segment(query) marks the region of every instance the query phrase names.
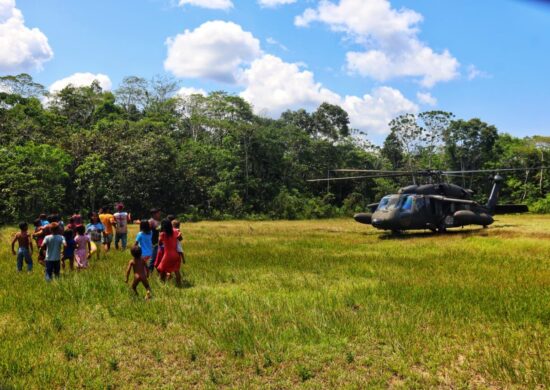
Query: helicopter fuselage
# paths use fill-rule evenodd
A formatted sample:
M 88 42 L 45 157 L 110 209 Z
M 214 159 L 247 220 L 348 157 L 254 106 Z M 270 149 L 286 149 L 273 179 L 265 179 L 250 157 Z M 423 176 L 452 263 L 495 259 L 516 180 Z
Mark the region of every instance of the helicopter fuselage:
M 370 205 L 371 213 L 364 213 L 355 215 L 355 220 L 361 223 L 369 224 L 378 229 L 389 230 L 396 232 L 405 230 L 428 229 L 441 232 L 449 228 L 470 225 L 480 225 L 485 227 L 492 224 L 494 220 L 491 214 L 495 207 L 502 180 L 501 176 L 495 176 L 494 181 L 494 186 L 487 206 L 483 206 L 472 200 L 472 191 L 463 188 L 452 184 L 445 183 L 407 186 L 401 189 L 398 194 L 384 196 L 379 203 Z
M 370 217 L 370 224 L 377 229 L 397 231 L 418 229 L 443 230 L 447 228 L 463 226 L 473 224 L 487 226 L 493 223 L 493 219 L 486 208 L 471 200 L 449 198 L 439 195 L 397 194 L 384 196 Z M 355 220 L 360 220 L 362 216 L 358 215 Z

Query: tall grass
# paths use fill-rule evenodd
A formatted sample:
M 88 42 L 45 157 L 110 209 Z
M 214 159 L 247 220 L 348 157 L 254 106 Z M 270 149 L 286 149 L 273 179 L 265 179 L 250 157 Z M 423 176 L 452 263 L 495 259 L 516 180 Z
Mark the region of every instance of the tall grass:
M 285 388 L 299 386 L 315 388 L 346 387 L 550 387 L 550 218 L 541 216 L 502 217 L 491 229 L 467 229 L 445 236 L 410 234 L 395 239 L 348 220 L 293 222 L 209 222 L 183 225 L 187 258 L 184 288 L 161 284 L 156 277 L 152 278 L 153 301 L 135 297 L 124 283 L 124 270 L 130 254 L 111 252 L 106 259 L 92 260 L 91 269 L 81 272 L 65 272 L 60 280 L 47 285 L 39 265 L 32 274 L 18 274 L 7 244 L 14 229 L 0 230 L 0 240 L 0 388 L 8 388 L 221 387 Z

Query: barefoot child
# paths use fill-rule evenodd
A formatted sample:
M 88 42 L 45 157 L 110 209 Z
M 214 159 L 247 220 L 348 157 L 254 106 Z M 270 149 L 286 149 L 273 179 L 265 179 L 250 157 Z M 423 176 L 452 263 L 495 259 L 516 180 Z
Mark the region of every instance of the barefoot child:
M 148 263 L 149 264 L 153 251 L 152 236 L 150 223 L 146 220 L 142 220 L 140 224 L 140 231 L 137 236 L 135 245 L 139 246 L 141 250 L 142 254 L 142 258 L 147 267 Z M 149 276 L 149 268 L 147 274 Z
M 147 292 L 145 298 L 150 300 L 151 294 L 150 287 L 147 278 L 146 274 L 147 272 L 146 268 L 146 264 L 143 260 L 142 255 L 142 249 L 138 246 L 132 246 L 131 252 L 133 259 L 129 261 L 128 266 L 126 273 L 126 283 L 128 283 L 130 273 L 133 268 L 134 275 L 134 279 L 132 285 L 132 289 L 137 296 L 137 285 L 141 282 L 145 288 Z
M 90 238 L 85 234 L 85 229 L 83 225 L 76 226 L 76 231 L 75 244 L 76 242 L 75 251 L 75 259 L 78 269 L 88 268 L 88 260 L 90 256 L 91 248 Z
M 27 265 L 27 271 L 31 272 L 33 267 L 32 256 L 33 249 L 32 240 L 28 232 L 28 224 L 24 222 L 19 224 L 20 232 L 16 234 L 12 242 L 12 251 L 13 255 L 16 255 L 15 248 L 15 242 L 17 241 L 19 246 L 17 254 L 17 271 L 20 272 L 22 271 L 23 263 L 23 259 Z

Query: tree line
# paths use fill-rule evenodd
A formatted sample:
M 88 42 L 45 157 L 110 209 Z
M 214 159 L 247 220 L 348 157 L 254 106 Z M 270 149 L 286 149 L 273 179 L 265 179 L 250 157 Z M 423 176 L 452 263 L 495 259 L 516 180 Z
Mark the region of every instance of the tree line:
M 325 177 L 335 168 L 385 169 L 390 170 L 445 169 L 462 170 L 504 167 L 539 167 L 550 162 L 550 137 L 537 136 L 520 138 L 498 132 L 497 128 L 478 119 L 462 120 L 442 110 L 398 116 L 389 125 L 390 132 L 382 147 L 375 146 L 362 134 L 351 127 L 348 113 L 339 106 L 323 103 L 313 113 L 305 110 L 286 111 L 277 120 L 256 115 L 251 105 L 241 98 L 221 91 L 180 97 L 178 83 L 171 78 L 156 77 L 151 80 L 133 76 L 125 78 L 117 90 L 104 92 L 97 81 L 86 87 L 69 86 L 52 94 L 26 74 L 0 77 L 0 223 L 32 218 L 41 212 L 73 213 L 93 211 L 104 205 L 122 202 L 137 216 L 145 216 L 150 208 L 158 207 L 189 220 L 236 218 L 320 218 L 345 215 L 364 209 L 366 205 L 416 178 L 354 180 L 320 184 L 308 183 L 307 179 Z M 546 193 L 550 185 L 550 178 L 542 170 L 507 175 L 503 196 L 505 201 L 530 203 L 535 211 L 550 212 L 550 198 Z M 460 176 L 452 179 L 474 190 L 480 199 L 486 196 L 490 182 L 484 176 Z

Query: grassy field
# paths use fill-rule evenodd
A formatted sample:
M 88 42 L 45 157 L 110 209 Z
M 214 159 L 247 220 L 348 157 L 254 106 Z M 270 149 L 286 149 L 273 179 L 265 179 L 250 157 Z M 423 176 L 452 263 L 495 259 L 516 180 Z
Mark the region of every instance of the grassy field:
M 550 216 L 501 217 L 490 229 L 466 229 L 444 236 L 411 233 L 396 239 L 349 220 L 289 222 L 208 222 L 183 225 L 188 263 L 184 266 L 185 287 L 178 289 L 173 284 L 161 285 L 156 276 L 152 278 L 153 300 L 147 302 L 142 297 L 133 297 L 123 279 L 128 253 L 111 253 L 108 258 L 92 262 L 91 270 L 65 273 L 59 281 L 46 285 L 39 265 L 33 274 L 18 274 L 7 243 L 15 229 L 0 230 L 0 389 L 9 388 L 217 388 L 338 388 L 432 388 L 537 388 L 550 387 Z

